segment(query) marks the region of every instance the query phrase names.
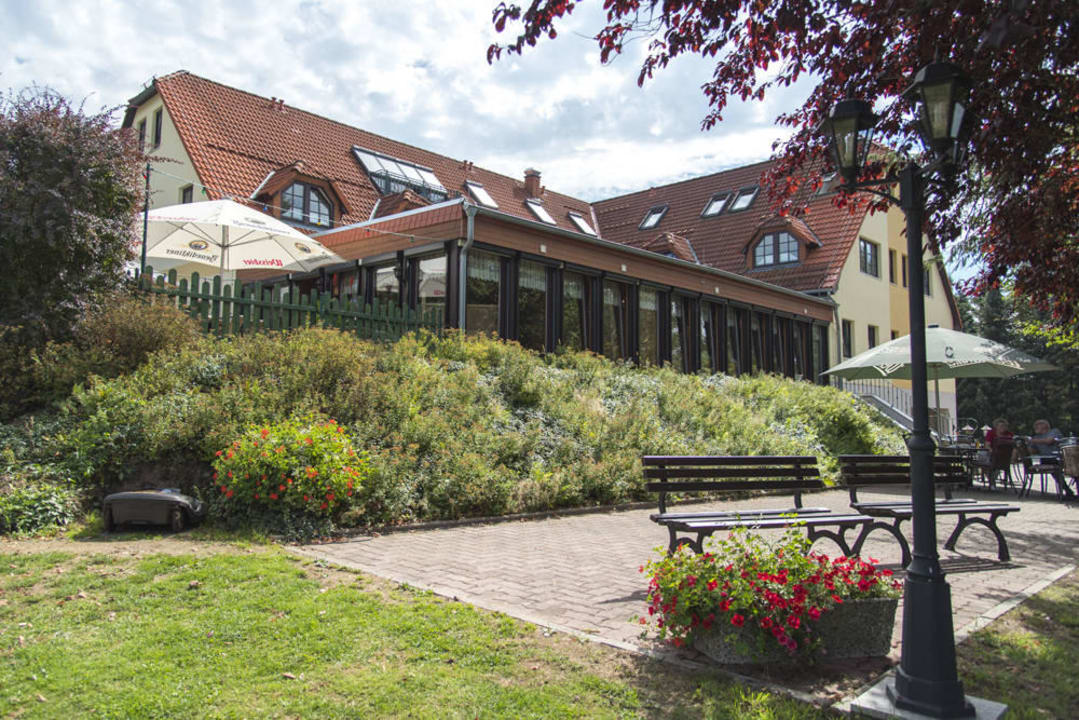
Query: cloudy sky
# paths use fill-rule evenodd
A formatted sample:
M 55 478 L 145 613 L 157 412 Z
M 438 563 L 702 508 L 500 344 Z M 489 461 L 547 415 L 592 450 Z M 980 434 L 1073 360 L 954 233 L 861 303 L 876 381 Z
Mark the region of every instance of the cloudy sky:
M 635 83 L 645 43 L 637 43 L 611 65 L 601 65 L 592 35 L 604 24 L 601 1 L 586 1 L 560 29 L 560 36 L 525 54 L 487 65 L 486 48 L 499 37 L 491 26 L 491 11 L 498 0 L 351 0 L 278 0 L 273 3 L 223 0 L 219 3 L 117 0 L 0 0 L 4 22 L 0 29 L 0 89 L 18 89 L 34 83 L 48 85 L 91 109 L 122 105 L 152 77 L 181 69 L 264 96 L 282 97 L 291 105 L 513 176 L 532 166 L 542 171 L 544 184 L 555 190 L 593 200 L 764 159 L 785 130 L 774 125 L 775 116 L 802 100 L 808 88 L 778 92 L 767 101 L 729 108 L 724 124 L 706 133 L 699 128 L 708 108 L 699 88 L 710 76 L 711 65 L 691 57 L 679 59 L 641 89 Z

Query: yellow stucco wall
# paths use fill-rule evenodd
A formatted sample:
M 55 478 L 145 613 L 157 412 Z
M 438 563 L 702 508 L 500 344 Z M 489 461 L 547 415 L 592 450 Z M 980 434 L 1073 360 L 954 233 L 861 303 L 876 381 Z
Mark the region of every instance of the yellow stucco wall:
M 182 202 L 182 190 L 188 186 L 192 186 L 192 202 L 198 202 L 208 200 L 190 158 L 184 147 L 175 125 L 160 95 L 155 95 L 140 106 L 135 114 L 132 127 L 136 135 L 141 121 L 146 121 L 145 152 L 149 157 L 151 165 L 150 200 L 150 209 L 178 204 Z M 206 266 L 197 264 L 177 264 L 150 258 L 147 264 L 158 270 L 175 269 L 179 277 L 187 277 L 193 272 L 199 272 L 204 277 L 212 273 Z M 155 146 L 153 137 L 154 115 L 160 108 L 163 112 L 161 142 Z M 222 280 L 234 279 L 235 272 L 226 272 Z
M 842 320 L 853 322 L 852 354 L 856 355 L 869 349 L 868 329 L 871 324 L 878 328 L 878 344 L 891 340 L 893 330 L 898 338 L 909 333 L 908 291 L 903 285 L 903 262 L 906 257 L 905 219 L 901 210 L 893 207 L 887 211 L 867 215 L 860 229 L 860 237 L 877 244 L 879 248 L 879 278 L 860 270 L 860 243 L 854 243 L 841 272 L 837 290 L 833 298 L 838 305 L 836 325 L 832 329 L 830 346 L 833 365 L 842 361 Z M 925 298 L 926 318 L 927 325 L 935 324 L 955 330 L 951 311 L 935 262 L 928 253 L 922 258 L 930 269 L 930 295 Z M 940 384 L 941 406 L 949 410 L 953 423 L 956 416 L 955 380 L 941 380 Z M 889 271 L 890 251 L 895 253 L 895 283 L 891 282 Z M 929 406 L 935 408 L 934 387 L 930 383 Z M 895 385 L 909 390 L 910 382 L 898 381 Z

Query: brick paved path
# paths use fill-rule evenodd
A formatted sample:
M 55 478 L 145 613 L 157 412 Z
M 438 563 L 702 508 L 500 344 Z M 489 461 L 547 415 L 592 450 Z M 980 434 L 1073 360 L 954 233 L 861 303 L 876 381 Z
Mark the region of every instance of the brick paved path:
M 649 645 L 638 637 L 641 627 L 629 621 L 643 610 L 646 582 L 637 567 L 667 541 L 666 531 L 648 520 L 649 510 L 632 510 L 444 529 L 401 532 L 335 544 L 304 546 L 300 552 L 540 624 L 585 631 L 615 644 Z M 955 553 L 941 550 L 942 561 L 950 583 L 957 631 L 989 609 L 1064 566 L 1079 562 L 1079 508 L 1052 500 L 1036 498 L 1019 501 L 1022 510 L 999 520 L 1013 556 L 1009 564 L 996 563 L 996 539 L 985 529 L 975 526 L 965 531 Z M 874 531 L 862 552 L 886 563 L 899 561 L 898 545 L 886 532 Z M 848 498 L 844 490 L 812 495 L 808 503 L 846 510 Z M 954 518 L 939 518 L 938 531 L 941 546 L 954 526 Z M 739 502 L 738 506 L 776 506 L 775 498 Z M 972 497 L 1013 501 L 1014 495 L 972 493 Z M 820 540 L 814 548 L 833 555 L 837 549 L 828 540 Z M 903 524 L 909 539 L 910 523 Z M 897 621 L 895 641 L 901 636 Z

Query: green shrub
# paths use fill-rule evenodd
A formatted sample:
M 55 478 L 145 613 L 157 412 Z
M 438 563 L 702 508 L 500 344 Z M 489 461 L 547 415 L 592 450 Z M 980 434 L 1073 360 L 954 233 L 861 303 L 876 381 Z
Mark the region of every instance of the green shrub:
M 70 488 L 56 485 L 43 484 L 4 489 L 0 487 L 0 534 L 23 533 L 32 533 L 50 527 L 66 525 L 74 519 L 77 506 L 74 494 Z
M 307 418 L 288 420 L 259 427 L 253 425 L 244 435 L 222 450 L 218 450 L 213 465 L 216 488 L 226 501 L 227 514 L 250 514 L 254 510 L 286 515 L 309 515 L 319 517 L 338 515 L 351 504 L 352 495 L 362 486 L 367 474 L 366 452 L 356 453 L 346 429 L 332 420 L 322 422 Z
M 835 476 L 835 456 L 841 453 L 902 452 L 901 436 L 878 414 L 839 390 L 771 376 L 692 376 L 665 369 L 637 368 L 585 353 L 558 353 L 541 357 L 513 343 L 449 332 L 444 338 L 421 333 L 390 345 L 368 342 L 334 330 L 310 329 L 287 333 L 200 340 L 199 344 L 153 354 L 133 372 L 111 379 L 96 377 L 76 388 L 62 407 L 60 424 L 40 455 L 52 458 L 87 488 L 105 488 L 145 462 L 214 462 L 217 452 L 284 418 L 334 417 L 368 458 L 363 481 L 353 487 L 352 506 L 332 518 L 352 524 L 386 524 L 622 502 L 647 498 L 639 462 L 641 454 L 817 455 L 828 478 Z M 256 506 L 251 487 L 242 513 L 233 513 L 219 486 L 212 506 L 221 506 L 222 522 L 238 522 L 243 514 L 279 520 L 298 516 L 277 514 L 264 496 Z

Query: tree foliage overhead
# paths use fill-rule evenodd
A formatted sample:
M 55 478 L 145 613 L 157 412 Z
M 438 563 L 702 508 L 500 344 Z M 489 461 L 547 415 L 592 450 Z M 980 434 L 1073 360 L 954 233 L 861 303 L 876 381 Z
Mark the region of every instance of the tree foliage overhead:
M 88 115 L 48 88 L 35 87 L 0 98 L 0 265 L 5 271 L 0 287 L 0 328 L 19 328 L 28 341 L 65 335 L 87 304 L 119 284 L 135 238 L 135 213 L 141 205 L 139 153 L 127 136 L 112 126 L 111 111 Z
M 777 123 L 794 129 L 768 179 L 776 203 L 789 205 L 805 173 L 815 185 L 827 146 L 814 129 L 836 101 L 849 96 L 870 101 L 881 116 L 878 131 L 899 153 L 916 154 L 919 148 L 908 103 L 900 97 L 919 68 L 935 59 L 951 61 L 968 72 L 974 83 L 970 109 L 979 120 L 971 141 L 971 170 L 957 178 L 952 192 L 931 197 L 928 218 L 937 243 L 944 245 L 965 233 L 979 239 L 971 245 L 987 266 L 971 288 L 980 292 L 1011 279 L 1017 292 L 1052 313 L 1057 324 L 1079 323 L 1079 15 L 1075 3 L 1056 0 L 894 0 L 887 2 L 833 0 L 603 0 L 608 24 L 594 34 L 604 62 L 621 53 L 631 39 L 644 36 L 650 40 L 638 79 L 640 85 L 681 54 L 715 58 L 713 77 L 701 86 L 711 108 L 702 125 L 706 130 L 718 124 L 730 99 L 763 100 L 770 89 L 789 85 L 808 74 L 816 84 L 804 104 L 779 116 Z M 496 30 L 518 27 L 517 40 L 488 48 L 489 62 L 557 35 L 556 23 L 576 8 L 573 0 L 534 0 L 526 7 L 501 2 L 492 14 Z

